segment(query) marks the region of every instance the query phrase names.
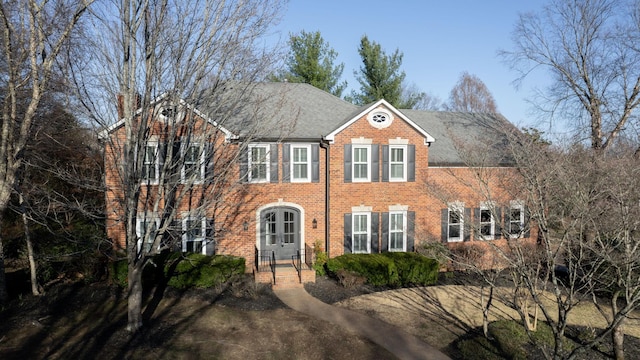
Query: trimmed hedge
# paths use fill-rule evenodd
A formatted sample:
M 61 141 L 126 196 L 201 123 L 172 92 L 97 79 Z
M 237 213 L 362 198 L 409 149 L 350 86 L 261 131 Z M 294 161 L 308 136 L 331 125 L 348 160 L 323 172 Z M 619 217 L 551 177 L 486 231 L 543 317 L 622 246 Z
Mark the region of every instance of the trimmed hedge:
M 381 286 L 400 287 L 420 285 L 421 286 L 435 284 L 439 268 L 439 264 L 436 260 L 427 258 L 417 253 L 391 252 L 377 254 L 347 254 L 333 258 L 328 260 L 326 266 L 330 275 L 335 276 L 342 270 L 356 273 L 366 278 L 367 283 L 376 286 Z
M 163 280 L 167 281 L 168 285 L 180 289 L 184 289 L 192 287 L 209 288 L 226 282 L 235 276 L 245 274 L 245 259 L 240 257 L 219 255 L 211 256 L 199 254 L 184 254 L 177 252 L 168 254 L 162 254 L 155 256 L 144 270 L 143 275 L 143 283 L 147 284 L 156 283 Z M 123 259 L 112 263 L 112 280 L 121 287 L 127 287 L 127 260 Z

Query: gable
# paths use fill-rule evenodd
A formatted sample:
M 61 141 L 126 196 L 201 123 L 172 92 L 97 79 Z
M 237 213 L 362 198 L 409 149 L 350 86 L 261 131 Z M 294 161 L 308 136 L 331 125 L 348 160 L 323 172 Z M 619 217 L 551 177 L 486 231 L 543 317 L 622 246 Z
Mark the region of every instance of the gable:
M 382 99 L 370 105 L 363 107 L 355 116 L 351 116 L 347 121 L 324 137 L 324 139 L 330 142 L 334 142 L 337 135 L 352 125 L 357 121 L 365 117 L 371 126 L 381 129 L 390 126 L 393 118 L 397 118 L 407 124 L 424 138 L 424 144 L 430 144 L 435 141 L 435 138 L 428 133 L 422 128 L 386 101 L 387 100 Z

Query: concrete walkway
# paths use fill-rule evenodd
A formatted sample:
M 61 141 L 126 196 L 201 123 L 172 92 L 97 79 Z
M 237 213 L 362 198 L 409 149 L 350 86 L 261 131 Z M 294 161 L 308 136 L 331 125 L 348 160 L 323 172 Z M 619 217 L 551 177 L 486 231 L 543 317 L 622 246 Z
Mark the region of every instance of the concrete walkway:
M 414 336 L 390 324 L 344 308 L 329 305 L 311 296 L 302 288 L 273 290 L 277 297 L 292 309 L 332 323 L 352 332 L 363 336 L 383 347 L 401 359 L 416 359 L 451 360 L 448 356 Z

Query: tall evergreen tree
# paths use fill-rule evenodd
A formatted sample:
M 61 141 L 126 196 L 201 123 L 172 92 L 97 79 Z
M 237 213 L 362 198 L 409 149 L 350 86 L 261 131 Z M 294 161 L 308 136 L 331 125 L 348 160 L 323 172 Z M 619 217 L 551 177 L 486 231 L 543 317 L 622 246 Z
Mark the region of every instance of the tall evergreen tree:
M 353 92 L 350 100 L 356 104 L 361 105 L 367 104 L 382 99 L 384 99 L 394 106 L 400 108 L 413 108 L 416 104 L 420 102 L 424 94 L 417 92 L 411 92 L 403 95 L 403 81 L 406 75 L 400 69 L 402 62 L 403 55 L 397 48 L 392 55 L 387 55 L 378 43 L 370 41 L 366 35 L 361 38 L 360 46 L 358 51 L 363 61 L 360 71 L 355 73 L 357 79 L 361 86 L 359 93 Z
M 346 81 L 339 82 L 344 68 L 344 63 L 334 65 L 338 54 L 322 37 L 319 31 L 311 32 L 302 31 L 297 35 L 290 35 L 289 43 L 290 51 L 286 63 L 286 70 L 279 76 L 275 77 L 275 81 L 284 81 L 300 83 L 306 83 L 340 97 L 347 85 Z

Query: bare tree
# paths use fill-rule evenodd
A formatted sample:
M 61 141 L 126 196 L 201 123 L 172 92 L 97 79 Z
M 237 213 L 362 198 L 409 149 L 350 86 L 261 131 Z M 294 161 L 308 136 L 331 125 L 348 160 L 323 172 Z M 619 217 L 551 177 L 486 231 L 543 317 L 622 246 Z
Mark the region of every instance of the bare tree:
M 0 135 L 0 219 L 6 209 L 16 181 L 16 174 L 23 163 L 22 153 L 29 136 L 32 123 L 44 91 L 52 75 L 52 69 L 65 44 L 69 41 L 79 21 L 94 0 L 62 0 L 41 2 L 22 0 L 0 3 L 0 20 L 2 24 L 2 53 L 3 65 L 7 70 L 1 78 L 2 85 L 6 92 L 3 98 L 2 117 L 2 129 Z M 4 252 L 0 238 L 0 302 L 6 301 L 7 297 L 4 269 Z M 25 112 L 18 112 L 18 100 L 22 92 L 27 93 L 27 104 Z
M 521 14 L 513 33 L 514 49 L 500 52 L 509 65 L 520 72 L 519 82 L 538 69 L 544 69 L 550 74 L 553 81 L 552 85 L 542 93 L 538 106 L 542 111 L 559 115 L 589 141 L 593 149 L 605 149 L 610 146 L 630 122 L 637 122 L 633 114 L 640 101 L 640 54 L 637 47 L 637 41 L 640 31 L 637 3 L 633 1 L 601 0 L 578 1 L 564 0 L 552 0 L 541 12 Z
M 554 147 L 531 136 L 514 131 L 506 134 L 507 146 L 504 150 L 511 162 L 511 168 L 496 169 L 493 162 L 487 162 L 486 154 L 497 148 L 486 139 L 473 145 L 466 141 L 456 141 L 456 147 L 468 166 L 466 170 L 450 170 L 450 187 L 462 186 L 487 205 L 487 215 L 500 225 L 487 239 L 482 216 L 465 215 L 462 222 L 475 241 L 461 245 L 481 246 L 482 252 L 452 252 L 452 259 L 465 268 L 480 272 L 497 265 L 510 273 L 513 283 L 510 301 L 503 300 L 518 312 L 527 332 L 535 331 L 537 314 L 535 309 L 539 309 L 540 316 L 550 327 L 554 335 L 554 348 L 539 347 L 548 359 L 572 358 L 608 337 L 612 337 L 617 358 L 623 358 L 623 322 L 640 304 L 640 281 L 637 277 L 640 242 L 638 238 L 638 202 L 640 198 L 636 159 L 631 148 L 612 147 L 605 153 L 595 153 L 579 144 L 566 148 Z M 609 324 L 603 329 L 595 329 L 593 337 L 570 351 L 563 347 L 570 313 L 580 302 L 592 302 L 602 312 Z M 450 203 L 454 195 L 448 190 L 430 186 L 429 190 Z M 536 229 L 536 239 L 514 236 L 514 232 L 525 231 Z M 515 208 L 505 202 L 509 199 L 518 199 L 523 207 Z M 599 302 L 603 294 L 609 294 L 609 304 Z M 494 282 L 491 277 L 484 277 L 490 288 Z M 518 224 L 514 219 L 526 220 Z M 551 303 L 544 300 L 553 298 Z
M 103 22 L 95 24 L 107 37 L 105 43 L 95 45 L 100 49 L 99 64 L 105 69 L 99 93 L 91 86 L 86 87 L 85 105 L 93 119 L 108 129 L 104 134 L 108 209 L 113 209 L 107 216 L 107 232 L 123 231 L 126 241 L 126 254 L 128 261 L 128 330 L 134 332 L 142 326 L 142 271 L 154 255 L 167 249 L 212 253 L 217 236 L 236 230 L 229 225 L 241 223 L 236 218 L 246 202 L 243 180 L 237 170 L 248 141 L 264 131 L 290 128 L 291 124 L 282 119 L 273 120 L 260 105 L 266 95 L 252 92 L 257 82 L 269 73 L 275 60 L 261 38 L 277 18 L 281 2 L 264 0 L 222 2 L 199 0 L 189 1 L 165 0 L 151 1 L 121 0 L 114 8 L 103 8 Z M 116 124 L 104 109 L 116 99 L 119 112 Z M 83 75 L 78 67 L 78 80 Z
M 475 75 L 463 72 L 455 86 L 451 90 L 448 103 L 446 107 L 449 111 L 472 112 L 497 113 L 497 107 L 493 96 L 481 79 Z

